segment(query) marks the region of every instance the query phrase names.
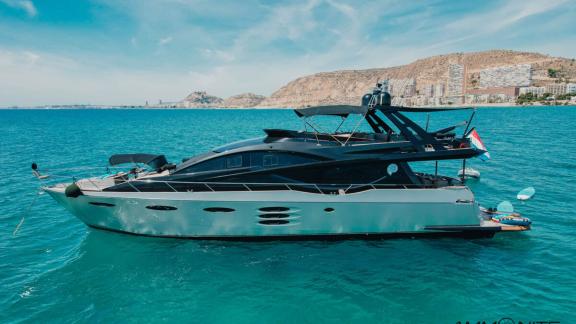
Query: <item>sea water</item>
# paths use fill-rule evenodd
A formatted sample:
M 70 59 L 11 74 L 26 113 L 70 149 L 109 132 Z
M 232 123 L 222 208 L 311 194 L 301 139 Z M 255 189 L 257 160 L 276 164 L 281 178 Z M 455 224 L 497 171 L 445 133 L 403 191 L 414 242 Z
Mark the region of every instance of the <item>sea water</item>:
M 491 161 L 469 160 L 467 164 L 481 172 L 481 181 L 469 183 L 482 205 L 494 206 L 503 200 L 512 200 L 517 211 L 533 220 L 532 232 L 499 234 L 493 239 L 405 239 L 372 241 L 247 243 L 148 238 L 89 229 L 47 195 L 36 196 L 39 184 L 31 175 L 30 162 L 37 162 L 41 168 L 85 166 L 105 166 L 109 155 L 116 153 L 161 153 L 175 162 L 229 142 L 263 135 L 261 128 L 303 128 L 290 110 L 0 110 L 0 322 L 119 322 L 314 323 L 321 322 L 448 323 L 485 321 L 490 323 L 505 318 L 521 321 L 558 321 L 571 324 L 576 318 L 576 240 L 575 199 L 576 185 L 576 108 L 543 107 L 538 108 L 494 108 L 477 110 L 474 122 L 492 157 Z M 468 118 L 468 112 L 430 114 L 429 129 L 440 129 Z M 533 199 L 522 203 L 514 199 L 518 190 L 533 185 L 537 192 Z M 461 165 L 457 162 L 440 162 L 440 173 L 455 177 Z M 428 116 L 423 113 L 410 115 L 423 124 Z M 24 221 L 14 237 L 13 232 L 24 215 Z

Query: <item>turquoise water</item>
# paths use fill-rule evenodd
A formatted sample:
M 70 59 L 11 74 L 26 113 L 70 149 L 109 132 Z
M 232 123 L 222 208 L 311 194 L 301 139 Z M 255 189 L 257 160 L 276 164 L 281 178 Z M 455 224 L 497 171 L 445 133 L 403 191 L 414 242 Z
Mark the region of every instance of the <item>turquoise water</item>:
M 45 195 L 39 195 L 15 238 L 11 234 L 34 197 L 38 184 L 31 176 L 29 165 L 34 160 L 42 167 L 87 166 L 104 166 L 112 153 L 142 152 L 165 153 L 173 162 L 231 141 L 262 135 L 261 128 L 301 128 L 292 112 L 283 110 L 68 110 L 34 111 L 0 110 L 0 322 L 154 322 L 161 321 L 263 323 L 321 322 L 454 323 L 458 321 L 495 321 L 506 316 L 524 322 L 549 319 L 571 324 L 576 316 L 576 223 L 575 219 L 576 147 L 576 108 L 480 108 L 474 122 L 492 155 L 490 162 L 470 161 L 469 165 L 481 171 L 482 180 L 471 185 L 481 203 L 492 206 L 505 199 L 512 201 L 517 210 L 534 221 L 532 232 L 500 235 L 492 239 L 469 240 L 455 239 L 409 239 L 376 241 L 243 243 L 144 238 L 89 229 Z M 441 128 L 465 119 L 468 113 L 431 115 L 431 129 Z M 516 192 L 532 185 L 538 191 L 532 200 L 522 204 L 515 199 Z M 455 176 L 459 165 L 442 161 L 441 172 Z

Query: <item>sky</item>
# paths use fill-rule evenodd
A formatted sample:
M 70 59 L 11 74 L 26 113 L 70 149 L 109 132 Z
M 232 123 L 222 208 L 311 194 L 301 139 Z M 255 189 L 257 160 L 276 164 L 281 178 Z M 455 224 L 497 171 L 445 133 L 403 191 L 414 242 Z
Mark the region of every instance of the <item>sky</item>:
M 295 78 L 314 73 L 335 70 L 385 67 L 409 63 L 416 59 L 433 55 L 494 49 L 507 49 L 538 52 L 555 56 L 576 58 L 576 0 L 480 0 L 462 1 L 426 0 L 415 1 L 398 0 L 314 0 L 300 1 L 218 0 L 0 0 L 0 106 L 31 106 L 51 104 L 139 104 L 181 100 L 191 91 L 202 90 L 221 97 L 247 92 L 268 95 Z

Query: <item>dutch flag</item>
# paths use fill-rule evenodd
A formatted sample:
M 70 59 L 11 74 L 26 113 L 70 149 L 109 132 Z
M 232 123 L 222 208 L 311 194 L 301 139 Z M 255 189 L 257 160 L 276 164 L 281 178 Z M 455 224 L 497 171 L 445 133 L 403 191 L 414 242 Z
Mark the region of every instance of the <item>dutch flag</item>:
M 484 151 L 485 152 L 478 157 L 482 160 L 485 161 L 490 159 L 490 155 L 487 148 L 486 147 L 482 141 L 477 131 L 476 131 L 474 127 L 468 134 L 466 137 L 470 139 L 471 144 L 475 149 Z

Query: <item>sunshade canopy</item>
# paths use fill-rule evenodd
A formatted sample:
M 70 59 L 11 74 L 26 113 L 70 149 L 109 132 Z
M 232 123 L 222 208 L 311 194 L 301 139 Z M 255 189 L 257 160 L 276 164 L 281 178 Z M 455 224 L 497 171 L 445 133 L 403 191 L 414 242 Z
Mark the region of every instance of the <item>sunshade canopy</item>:
M 366 106 L 340 105 L 329 105 L 327 106 L 318 106 L 296 109 L 294 110 L 296 114 L 300 117 L 308 117 L 320 115 L 326 115 L 346 117 L 350 114 L 366 114 L 369 108 Z
M 138 153 L 136 154 L 118 154 L 114 155 L 109 158 L 109 162 L 111 166 L 127 163 L 142 163 L 147 165 L 155 169 L 158 169 L 168 163 L 164 155 L 148 154 Z
M 377 105 L 376 109 L 378 109 L 382 111 L 393 110 L 391 111 L 410 112 L 438 112 L 447 111 L 466 110 L 475 109 L 472 107 L 415 107 L 393 106 L 382 106 L 378 107 Z
M 294 112 L 300 117 L 308 117 L 320 115 L 339 116 L 346 117 L 350 114 L 359 114 L 363 115 L 367 113 L 370 108 L 366 106 L 340 105 L 329 105 L 325 106 L 317 106 L 295 109 Z M 376 106 L 374 109 L 385 111 L 415 112 L 431 112 L 452 111 L 457 110 L 474 109 L 471 107 L 458 107 L 454 108 L 450 107 L 426 108 L 395 106 Z

